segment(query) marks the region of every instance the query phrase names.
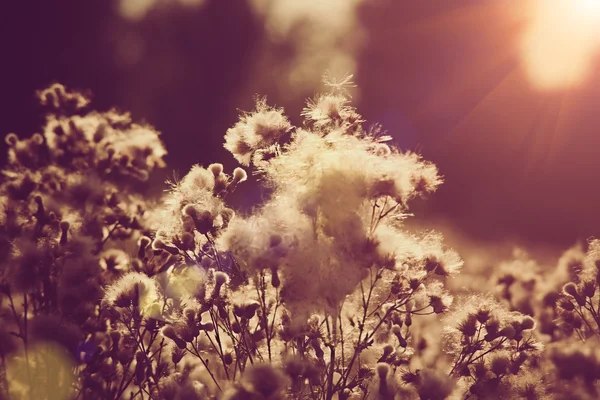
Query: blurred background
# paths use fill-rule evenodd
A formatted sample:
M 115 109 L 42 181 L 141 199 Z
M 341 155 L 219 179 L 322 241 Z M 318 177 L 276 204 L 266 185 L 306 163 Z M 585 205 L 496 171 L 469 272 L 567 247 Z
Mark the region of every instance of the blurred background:
M 417 151 L 437 165 L 446 182 L 428 201 L 416 203 L 414 224 L 441 229 L 457 246 L 520 245 L 559 251 L 600 232 L 600 109 L 600 1 L 596 0 L 65 0 L 3 1 L 1 74 L 2 84 L 0 131 L 25 137 L 39 130 L 44 118 L 35 100 L 35 91 L 55 82 L 92 92 L 95 108 L 131 111 L 135 120 L 148 122 L 161 131 L 168 150 L 166 177 L 183 176 L 194 163 L 223 162 L 230 171 L 236 164 L 222 146 L 224 132 L 236 122 L 240 110 L 252 110 L 254 94 L 266 95 L 270 104 L 284 107 L 294 123 L 308 98 L 323 90 L 322 79 L 325 73 L 334 78 L 354 73 L 353 102 L 369 123 L 381 123 L 401 149 Z M 261 194 L 241 187 L 235 202 L 247 208 L 257 203 Z

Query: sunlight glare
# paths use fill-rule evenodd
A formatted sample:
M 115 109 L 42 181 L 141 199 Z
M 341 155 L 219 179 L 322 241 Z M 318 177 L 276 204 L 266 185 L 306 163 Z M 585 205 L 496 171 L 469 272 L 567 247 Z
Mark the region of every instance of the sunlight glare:
M 581 10 L 585 11 L 598 12 L 600 9 L 600 0 L 574 0 L 573 3 Z
M 600 0 L 534 0 L 533 4 L 531 21 L 524 35 L 521 49 L 527 72 L 533 84 L 539 88 L 545 90 L 562 89 L 579 85 L 584 82 L 589 75 L 594 66 L 594 60 L 600 49 Z

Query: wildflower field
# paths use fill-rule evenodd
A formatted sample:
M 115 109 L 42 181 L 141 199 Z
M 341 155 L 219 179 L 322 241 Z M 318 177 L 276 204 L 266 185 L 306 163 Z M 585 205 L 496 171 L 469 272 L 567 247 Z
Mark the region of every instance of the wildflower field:
M 2 171 L 1 258 L 0 396 L 4 399 L 443 399 L 599 399 L 600 357 L 596 341 L 600 332 L 600 241 L 567 251 L 554 268 L 544 268 L 522 257 L 498 266 L 476 291 L 467 291 L 456 283 L 464 263 L 436 231 L 413 232 L 405 227 L 412 199 L 432 194 L 442 182 L 435 165 L 410 152 L 399 151 L 378 127 L 369 127 L 352 106 L 342 84 L 329 84 L 329 91 L 307 102 L 301 126 L 293 126 L 284 112 L 261 98 L 224 134 L 224 146 L 241 165 L 227 172 L 221 163 L 194 166 L 182 179 L 170 183 L 162 197 L 147 194 L 148 177 L 164 165 L 165 149 L 156 130 L 114 110 L 95 112 L 88 98 L 57 83 L 37 94 L 48 113 L 42 131 L 24 139 L 7 134 L 8 162 Z M 228 207 L 228 196 L 247 181 L 252 173 L 269 194 L 248 214 Z
M 444 0 L 65 0 L 65 5 L 45 0 L 34 6 L 7 1 L 29 18 L 4 17 L 10 34 L 1 35 L 3 91 L 0 156 L 0 400 L 600 400 L 600 241 L 590 229 L 600 229 L 598 174 L 600 74 L 600 0 Z

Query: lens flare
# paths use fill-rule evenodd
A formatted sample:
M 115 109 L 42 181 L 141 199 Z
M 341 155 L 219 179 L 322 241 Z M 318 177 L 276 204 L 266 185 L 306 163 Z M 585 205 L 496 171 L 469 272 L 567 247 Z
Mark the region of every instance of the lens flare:
M 539 88 L 548 90 L 569 88 L 582 84 L 593 70 L 596 58 L 600 52 L 600 0 L 533 0 L 532 19 L 523 38 L 521 50 L 526 69 L 532 83 Z
M 5 366 L 7 387 L 10 400 L 29 398 L 41 398 L 57 400 L 65 400 L 73 398 L 72 390 L 75 379 L 73 372 L 75 365 L 65 349 L 58 345 L 51 342 L 37 342 L 29 344 L 28 353 L 22 352 L 9 355 Z

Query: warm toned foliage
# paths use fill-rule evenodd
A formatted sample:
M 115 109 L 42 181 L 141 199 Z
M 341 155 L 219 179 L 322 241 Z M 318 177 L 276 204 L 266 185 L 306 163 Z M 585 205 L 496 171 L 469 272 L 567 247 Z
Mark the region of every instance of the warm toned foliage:
M 159 200 L 145 193 L 148 176 L 163 165 L 165 152 L 156 130 L 133 123 L 127 113 L 89 111 L 89 99 L 56 84 L 38 95 L 49 111 L 43 131 L 23 140 L 8 134 L 9 164 L 2 170 L 0 230 L 0 355 L 0 399 L 101 399 L 137 398 L 152 399 L 494 399 L 599 398 L 600 358 L 596 348 L 600 327 L 598 295 L 600 244 L 566 253 L 556 269 L 544 268 L 531 260 L 519 259 L 499 265 L 483 291 L 454 299 L 446 284 L 461 271 L 462 262 L 435 231 L 411 232 L 405 227 L 410 201 L 433 192 L 442 182 L 436 167 L 416 154 L 398 151 L 378 129 L 368 130 L 339 84 L 306 104 L 303 126 L 293 126 L 280 108 L 270 107 L 263 98 L 225 134 L 225 147 L 269 189 L 269 197 L 248 216 L 231 209 L 227 196 L 249 177 L 240 166 L 227 175 L 222 164 L 195 166 Z

